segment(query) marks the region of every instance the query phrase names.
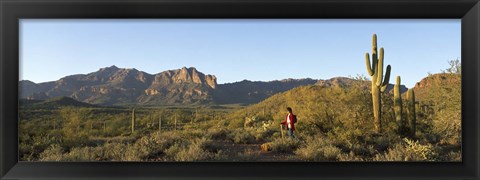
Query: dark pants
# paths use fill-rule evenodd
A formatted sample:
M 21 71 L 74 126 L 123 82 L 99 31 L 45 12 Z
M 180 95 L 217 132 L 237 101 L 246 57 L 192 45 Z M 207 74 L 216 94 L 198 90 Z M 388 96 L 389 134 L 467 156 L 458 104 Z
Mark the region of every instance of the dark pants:
M 287 134 L 290 138 L 294 139 L 292 138 L 295 138 L 293 131 L 291 128 L 287 128 Z

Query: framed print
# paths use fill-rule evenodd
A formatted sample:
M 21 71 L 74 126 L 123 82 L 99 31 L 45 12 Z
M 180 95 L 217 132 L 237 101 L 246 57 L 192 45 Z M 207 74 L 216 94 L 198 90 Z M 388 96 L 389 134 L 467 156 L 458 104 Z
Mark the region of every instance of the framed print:
M 37 179 L 66 178 L 89 179 L 101 178 L 130 179 L 159 178 L 228 178 L 247 179 L 251 178 L 372 179 L 385 178 L 404 179 L 479 179 L 478 84 L 479 5 L 477 0 L 455 1 L 445 0 L 420 1 L 283 1 L 160 1 L 14 1 L 1 1 L 1 76 L 0 81 L 1 179 Z

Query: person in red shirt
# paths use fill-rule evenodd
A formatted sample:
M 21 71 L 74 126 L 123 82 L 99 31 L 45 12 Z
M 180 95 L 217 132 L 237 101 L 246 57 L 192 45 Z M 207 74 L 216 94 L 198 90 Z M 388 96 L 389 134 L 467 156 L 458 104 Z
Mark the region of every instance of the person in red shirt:
M 281 122 L 287 129 L 287 133 L 289 137 L 294 138 L 295 138 L 294 133 L 293 133 L 295 130 L 295 124 L 297 120 L 296 119 L 296 115 L 293 114 L 292 109 L 291 107 L 287 107 L 288 114 L 286 116 L 285 120 Z

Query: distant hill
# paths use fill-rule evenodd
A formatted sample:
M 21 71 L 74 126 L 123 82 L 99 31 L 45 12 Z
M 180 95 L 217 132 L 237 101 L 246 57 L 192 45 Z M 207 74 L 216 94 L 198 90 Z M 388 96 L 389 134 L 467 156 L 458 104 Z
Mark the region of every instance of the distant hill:
M 344 77 L 337 77 L 326 80 L 319 80 L 316 84 L 321 86 L 328 87 L 339 87 L 346 88 L 351 86 L 354 84 L 361 84 L 367 86 L 368 89 L 372 88 L 371 87 L 371 81 L 358 80 L 350 78 Z M 394 86 L 395 85 L 390 83 L 387 87 L 386 90 L 388 92 L 393 93 L 393 88 Z M 409 89 L 404 85 L 400 85 L 400 92 L 403 93 L 407 91 Z
M 239 82 L 223 84 L 218 85 L 218 89 L 214 92 L 213 96 L 216 103 L 223 104 L 232 104 L 237 103 L 248 104 L 257 103 L 277 93 L 282 92 L 301 86 L 314 84 L 318 82 L 318 80 L 310 79 L 285 79 L 287 80 L 268 81 L 270 82 L 252 81 L 245 80 Z
M 56 81 L 46 82 L 37 84 L 27 80 L 19 81 L 20 98 L 32 100 L 45 100 L 57 97 L 69 97 L 75 100 L 86 103 L 100 105 L 130 105 L 134 104 L 139 105 L 207 105 L 230 104 L 252 104 L 257 103 L 275 94 L 287 91 L 297 87 L 316 84 L 323 86 L 346 86 L 355 80 L 349 78 L 339 77 L 326 80 L 317 80 L 308 78 L 304 79 L 289 79 L 270 81 L 266 82 L 245 80 L 238 82 L 222 84 L 217 84 L 215 75 L 206 75 L 192 67 L 188 68 L 184 67 L 180 69 L 164 71 L 157 74 L 151 74 L 135 69 L 128 69 L 112 66 L 110 67 L 102 68 L 95 72 L 87 74 L 79 74 L 64 77 Z M 406 88 L 402 88 L 402 92 Z
M 461 74 L 442 73 L 440 74 L 434 74 L 427 77 L 416 83 L 414 89 L 417 102 L 418 100 L 425 104 L 429 102 L 440 105 L 443 104 L 448 104 L 454 102 L 458 103 L 458 106 L 460 106 L 461 100 Z
M 25 106 L 29 107 L 42 108 L 49 109 L 63 107 L 67 106 L 80 107 L 97 107 L 94 105 L 77 101 L 71 98 L 61 96 L 63 97 L 55 97 L 50 99 L 44 100 L 35 100 L 21 99 L 20 101 L 20 105 L 25 107 Z

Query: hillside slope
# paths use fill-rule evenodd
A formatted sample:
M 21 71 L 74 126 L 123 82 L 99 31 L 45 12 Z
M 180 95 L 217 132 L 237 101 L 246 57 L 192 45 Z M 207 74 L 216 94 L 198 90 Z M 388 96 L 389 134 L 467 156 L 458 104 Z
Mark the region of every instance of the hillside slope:
M 323 83 L 298 87 L 288 91 L 280 93 L 266 99 L 260 103 L 251 105 L 242 110 L 237 111 L 230 116 L 231 126 L 243 126 L 244 117 L 257 117 L 257 119 L 279 123 L 283 119 L 286 112 L 286 107 L 292 107 L 299 120 L 298 126 L 300 130 L 314 133 L 320 130 L 325 133 L 337 128 L 346 127 L 354 129 L 360 129 L 365 132 L 369 132 L 372 129 L 373 123 L 370 89 L 370 82 L 348 79 L 343 79 L 343 86 L 333 84 L 327 85 Z M 414 88 L 416 96 L 417 105 L 417 122 L 421 131 L 430 128 L 437 128 L 439 137 L 445 131 L 439 131 L 446 126 L 454 128 L 451 131 L 449 136 L 458 138 L 460 134 L 453 134 L 451 132 L 458 132 L 461 118 L 461 79 L 460 75 L 454 74 L 435 74 L 421 80 Z M 396 126 L 395 115 L 393 109 L 393 93 L 390 91 L 382 94 L 382 117 L 386 131 L 395 131 Z M 447 121 L 456 125 L 446 125 Z

